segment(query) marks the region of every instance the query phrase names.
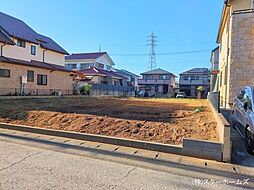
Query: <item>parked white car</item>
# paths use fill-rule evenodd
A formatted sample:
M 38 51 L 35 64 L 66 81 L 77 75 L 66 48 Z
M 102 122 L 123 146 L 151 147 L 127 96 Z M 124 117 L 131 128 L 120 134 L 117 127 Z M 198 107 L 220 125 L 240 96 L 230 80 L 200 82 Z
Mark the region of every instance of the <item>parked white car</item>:
M 238 130 L 245 139 L 246 149 L 248 153 L 254 155 L 253 151 L 254 151 L 254 100 L 254 90 L 253 86 L 247 86 L 245 87 L 239 91 L 234 101 L 232 115 L 233 113 L 233 128 L 237 127 Z
M 185 92 L 179 92 L 176 96 L 176 98 L 186 98 L 187 96 Z

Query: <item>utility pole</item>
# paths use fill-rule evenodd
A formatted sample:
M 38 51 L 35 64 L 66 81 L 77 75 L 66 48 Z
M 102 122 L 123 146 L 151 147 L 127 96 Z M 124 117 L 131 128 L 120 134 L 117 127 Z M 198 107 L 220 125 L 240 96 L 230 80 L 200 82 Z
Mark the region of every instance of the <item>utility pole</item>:
M 155 46 L 157 46 L 156 42 L 157 42 L 156 38 L 158 37 L 156 36 L 155 36 L 153 32 L 148 36 L 149 40 L 148 38 L 147 43 L 148 41 L 147 46 L 150 46 L 149 52 L 149 56 L 148 67 L 151 71 L 152 70 L 156 68 L 156 63 L 155 50 Z

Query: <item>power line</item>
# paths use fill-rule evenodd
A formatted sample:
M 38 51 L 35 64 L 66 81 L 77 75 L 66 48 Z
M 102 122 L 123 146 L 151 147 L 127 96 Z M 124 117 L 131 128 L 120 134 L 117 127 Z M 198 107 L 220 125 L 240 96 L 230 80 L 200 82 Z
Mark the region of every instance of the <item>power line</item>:
M 211 50 L 194 50 L 192 51 L 188 51 L 172 52 L 158 53 L 155 55 L 159 56 L 174 55 L 180 55 L 184 54 L 197 53 L 207 52 L 211 52 Z M 109 55 L 116 56 L 146 56 L 150 54 L 139 53 L 127 54 L 129 53 L 125 54 L 117 53 L 115 54 L 111 54 Z

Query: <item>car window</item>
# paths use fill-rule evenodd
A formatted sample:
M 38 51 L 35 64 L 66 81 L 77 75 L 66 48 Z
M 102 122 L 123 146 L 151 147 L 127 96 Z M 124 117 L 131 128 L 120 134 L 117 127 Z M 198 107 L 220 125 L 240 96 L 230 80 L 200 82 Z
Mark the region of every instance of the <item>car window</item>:
M 250 96 L 247 94 L 245 94 L 244 97 L 244 102 L 247 102 L 247 105 L 248 109 L 252 111 L 252 104 Z
M 237 99 L 238 99 L 243 102 L 244 100 L 245 90 L 241 90 L 238 92 Z

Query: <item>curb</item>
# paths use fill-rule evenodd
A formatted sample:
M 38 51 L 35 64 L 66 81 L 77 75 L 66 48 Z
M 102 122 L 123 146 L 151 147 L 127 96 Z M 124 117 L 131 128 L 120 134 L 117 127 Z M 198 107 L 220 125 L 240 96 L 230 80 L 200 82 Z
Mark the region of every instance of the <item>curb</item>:
M 173 164 L 183 166 L 193 167 L 201 169 L 211 170 L 219 172 L 228 173 L 235 175 L 240 175 L 249 176 L 254 178 L 254 168 L 247 167 L 228 163 L 218 162 L 212 160 L 208 160 L 181 155 L 177 155 L 173 153 L 164 153 L 161 151 L 155 150 L 160 153 L 161 156 L 157 158 L 153 158 L 135 155 L 132 155 L 125 153 L 108 152 L 102 151 L 102 153 L 122 157 L 133 159 L 143 160 L 147 162 L 155 162 L 160 165 L 164 165 Z M 73 132 L 69 132 L 38 128 L 15 125 L 6 124 L 0 123 L 0 128 L 25 132 L 40 134 L 73 139 L 83 140 L 96 142 L 108 144 L 111 144 L 112 140 L 119 140 L 124 144 L 122 145 L 126 147 L 127 139 L 121 139 L 110 137 L 108 142 L 101 142 L 104 136 L 97 135 L 93 135 L 81 134 Z M 151 146 L 147 145 L 148 143 L 141 141 L 132 141 L 132 144 L 127 144 L 128 145 L 132 145 L 137 146 L 133 148 L 140 148 L 141 143 L 145 143 L 146 146 L 151 148 L 158 147 L 159 143 L 157 146 Z M 82 147 L 71 145 L 67 145 L 77 149 L 81 149 Z M 173 147 L 177 149 L 181 147 Z M 95 151 L 99 151 L 98 149 L 94 149 Z M 84 137 L 85 136 L 88 138 L 84 139 Z

